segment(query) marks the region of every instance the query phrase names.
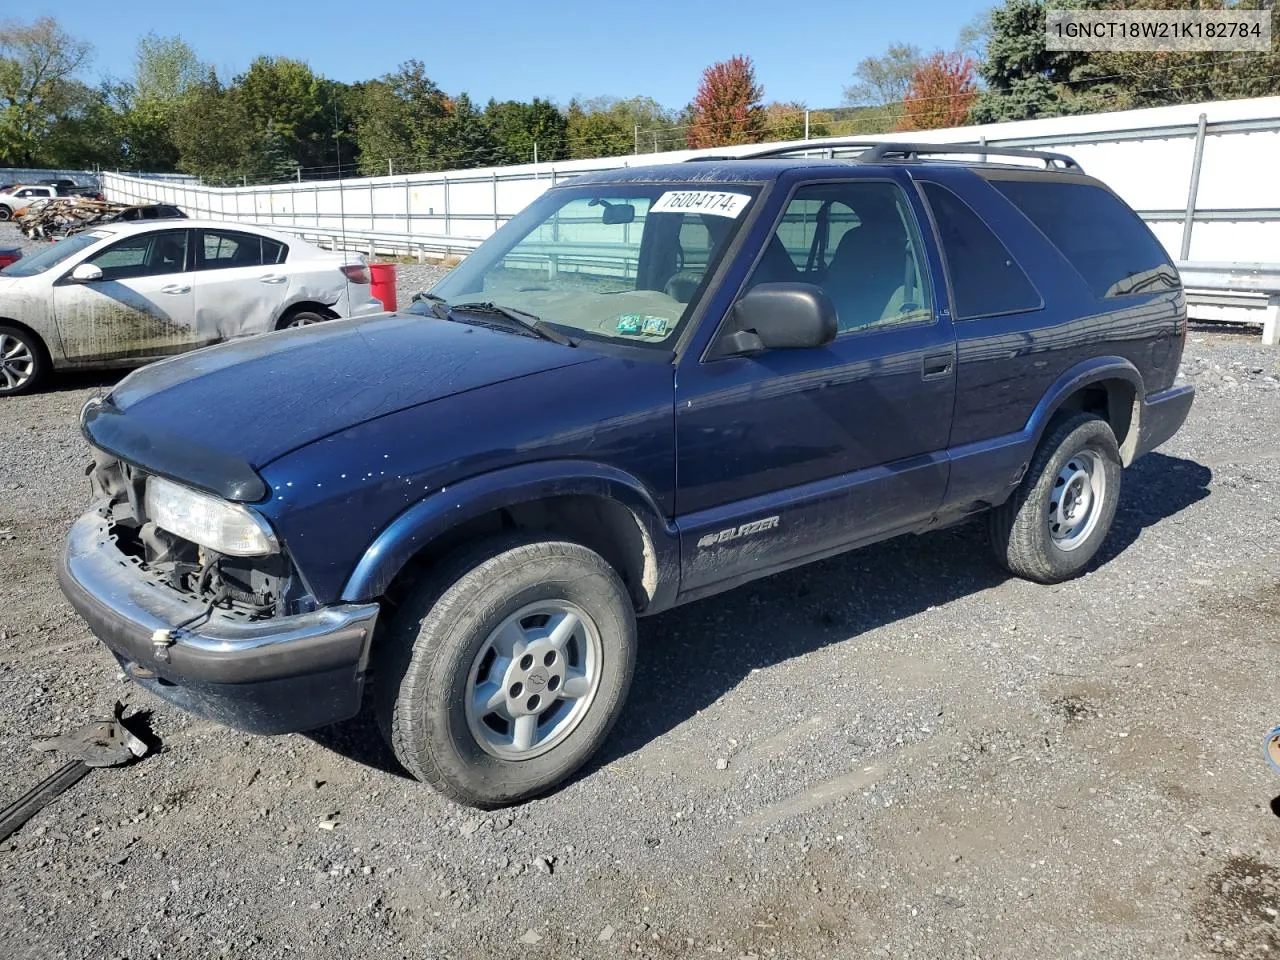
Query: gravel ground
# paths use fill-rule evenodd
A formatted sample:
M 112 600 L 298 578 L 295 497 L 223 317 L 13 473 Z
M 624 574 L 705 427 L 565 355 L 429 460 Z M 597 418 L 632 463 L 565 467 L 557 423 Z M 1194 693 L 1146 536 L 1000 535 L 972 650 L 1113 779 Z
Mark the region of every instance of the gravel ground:
M 59 378 L 49 391 L 0 404 L 0 803 L 16 797 L 59 765 L 31 741 L 107 714 L 116 698 L 148 713 L 161 750 L 129 769 L 95 771 L 0 846 L 0 939 L 5 957 L 484 957 L 725 956 L 731 958 L 927 957 L 1268 957 L 1280 950 L 1280 784 L 1259 757 L 1261 733 L 1280 718 L 1274 685 L 1279 599 L 1280 354 L 1246 336 L 1195 329 L 1183 365 L 1201 392 L 1185 430 L 1127 472 L 1115 529 L 1095 570 L 1068 584 L 1045 588 L 1005 577 L 989 563 L 977 525 L 895 541 L 798 570 L 642 622 L 639 670 L 624 717 L 600 758 L 557 794 L 490 815 L 455 806 L 398 773 L 367 717 L 308 736 L 250 737 L 186 716 L 128 684 L 57 591 L 52 567 L 64 532 L 87 498 L 76 413 L 111 377 Z

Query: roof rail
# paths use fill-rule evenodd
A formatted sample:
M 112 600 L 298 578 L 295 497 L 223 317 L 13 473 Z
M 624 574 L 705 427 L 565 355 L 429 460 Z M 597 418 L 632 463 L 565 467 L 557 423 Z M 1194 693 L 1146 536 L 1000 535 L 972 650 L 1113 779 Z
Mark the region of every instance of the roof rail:
M 822 151 L 833 153 L 835 149 L 862 148 L 870 149 L 878 144 L 858 139 L 830 139 L 828 140 L 808 142 L 797 145 L 778 147 L 732 156 L 707 157 L 706 159 L 722 160 L 731 159 L 756 159 L 788 156 L 792 154 Z M 699 157 L 694 157 L 689 160 L 704 159 Z
M 984 144 L 939 144 L 868 141 L 856 139 L 833 139 L 772 148 L 737 155 L 697 156 L 689 158 L 684 162 L 743 160 L 783 157 L 819 151 L 825 152 L 828 158 L 834 158 L 835 150 L 862 148 L 862 152 L 854 157 L 840 158 L 858 162 L 880 162 L 892 160 L 910 161 L 933 155 L 978 155 L 985 161 L 987 157 L 1004 157 L 1037 160 L 1045 164 L 1046 169 L 1058 169 L 1084 173 L 1082 166 L 1071 157 L 1060 153 L 1021 148 L 997 147 Z
M 1041 160 L 1047 169 L 1063 169 L 1083 173 L 1083 169 L 1079 163 L 1065 154 L 1021 148 L 994 147 L 984 144 L 879 143 L 857 157 L 859 162 L 878 162 L 888 160 L 914 160 L 930 155 L 977 155 L 985 158 L 989 156 Z

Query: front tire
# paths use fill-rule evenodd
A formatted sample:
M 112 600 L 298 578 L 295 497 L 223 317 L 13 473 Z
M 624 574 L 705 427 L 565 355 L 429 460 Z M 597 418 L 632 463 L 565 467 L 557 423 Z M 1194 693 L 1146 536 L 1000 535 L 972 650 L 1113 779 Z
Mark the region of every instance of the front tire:
M 624 703 L 634 668 L 636 633 L 632 602 L 616 572 L 596 553 L 576 543 L 550 539 L 505 539 L 483 543 L 453 556 L 409 598 L 391 626 L 378 683 L 380 724 L 396 757 L 410 773 L 458 802 L 486 809 L 516 803 L 546 791 L 576 772 L 603 744 Z
M 1008 501 L 990 513 L 990 538 L 997 561 L 1013 574 L 1042 583 L 1057 583 L 1078 575 L 1096 555 L 1111 528 L 1119 498 L 1122 464 L 1114 433 L 1106 422 L 1096 416 L 1082 413 L 1063 420 L 1052 429 L 1038 448 L 1025 477 Z
M 0 397 L 17 395 L 33 389 L 45 378 L 49 364 L 43 345 L 37 337 L 25 330 L 13 326 L 0 325 Z

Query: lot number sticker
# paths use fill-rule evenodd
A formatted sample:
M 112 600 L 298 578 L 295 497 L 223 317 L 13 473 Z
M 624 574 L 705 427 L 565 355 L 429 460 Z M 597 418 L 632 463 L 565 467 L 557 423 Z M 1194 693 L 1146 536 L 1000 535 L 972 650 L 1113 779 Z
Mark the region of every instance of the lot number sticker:
M 744 211 L 751 199 L 749 195 L 738 193 L 718 191 L 670 191 L 661 195 L 650 209 L 651 213 L 669 212 L 674 213 L 697 213 L 736 218 Z

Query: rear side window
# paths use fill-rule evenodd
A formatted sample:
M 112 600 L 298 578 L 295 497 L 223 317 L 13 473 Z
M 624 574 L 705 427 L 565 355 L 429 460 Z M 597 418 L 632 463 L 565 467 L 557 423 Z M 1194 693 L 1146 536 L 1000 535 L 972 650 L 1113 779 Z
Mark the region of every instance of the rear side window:
M 1036 310 L 1042 306 L 1042 299 L 1032 283 L 1004 245 L 971 208 L 947 188 L 935 183 L 922 181 L 921 186 L 933 214 L 945 256 L 954 300 L 954 318 L 960 320 Z
M 1175 289 L 1181 284 L 1167 253 L 1134 212 L 1109 190 L 1087 183 L 1070 183 L 1057 180 L 1038 181 L 1009 179 L 989 182 L 1025 214 L 1074 266 L 1096 297 L 1105 298 Z
M 228 231 L 205 230 L 202 235 L 200 270 L 254 267 L 283 262 L 287 253 L 287 247 L 279 242 L 255 235 Z

